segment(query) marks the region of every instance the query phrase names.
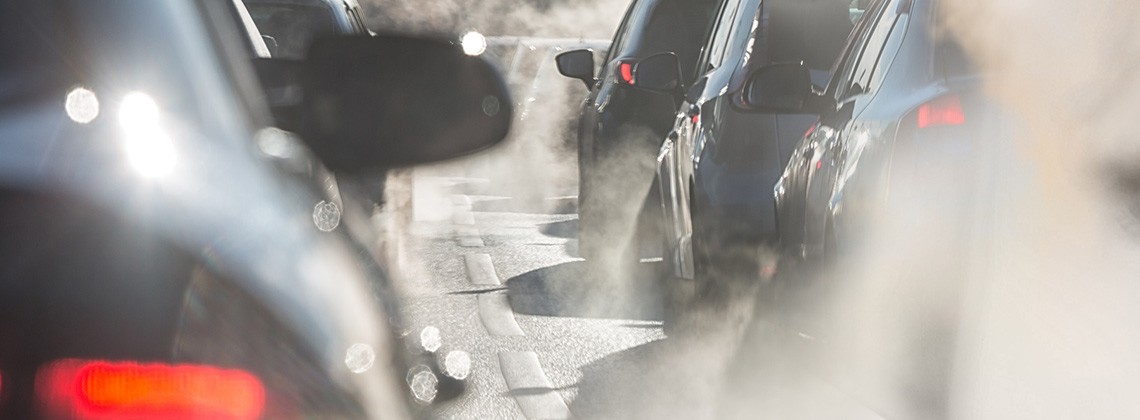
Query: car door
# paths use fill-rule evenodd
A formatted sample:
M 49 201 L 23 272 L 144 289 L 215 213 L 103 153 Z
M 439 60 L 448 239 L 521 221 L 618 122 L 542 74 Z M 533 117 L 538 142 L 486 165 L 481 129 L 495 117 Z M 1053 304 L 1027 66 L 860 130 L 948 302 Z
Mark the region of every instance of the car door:
M 912 97 L 921 97 L 910 82 L 885 84 L 885 78 L 892 67 L 908 28 L 911 0 L 892 0 L 888 6 L 872 34 L 867 50 L 872 51 L 878 48 L 877 55 L 865 54 L 868 71 L 857 76 L 851 83 L 866 87 L 862 96 L 866 98 L 867 106 L 860 110 L 837 145 L 837 163 L 832 196 L 830 203 L 833 215 L 843 213 L 843 219 L 850 221 L 861 219 L 867 216 L 884 191 L 882 182 L 886 177 L 900 118 L 911 108 Z M 909 57 L 925 63 L 925 57 Z
M 804 257 L 807 253 L 807 215 L 809 187 L 816 173 L 824 169 L 823 153 L 826 147 L 838 134 L 837 128 L 846 123 L 847 119 L 836 116 L 843 107 L 838 107 L 821 116 L 818 122 L 810 127 L 793 150 L 784 171 L 774 190 L 777 201 L 777 215 L 781 241 L 786 252 L 796 256 Z M 825 90 L 825 95 L 836 97 L 837 103 L 849 84 L 872 25 L 868 19 L 860 18 L 844 46 L 842 54 L 832 69 L 831 78 Z M 882 10 L 877 3 L 871 11 Z M 860 11 L 859 16 L 867 14 Z
M 851 64 L 840 70 L 829 89 L 836 99 L 837 105 L 835 111 L 822 116 L 820 127 L 811 143 L 815 146 L 808 167 L 809 175 L 806 181 L 804 250 L 807 255 L 822 253 L 829 234 L 834 235 L 831 216 L 833 194 L 838 178 L 853 150 L 858 154 L 867 143 L 870 126 L 859 118 L 874 98 L 881 80 L 874 77 L 884 49 L 897 20 L 900 0 L 883 0 L 876 3 L 863 17 L 864 31 L 857 54 L 851 55 Z
M 706 44 L 702 49 L 694 73 L 701 75 L 692 86 L 677 115 L 673 129 L 662 148 L 658 177 L 661 181 L 666 224 L 668 222 L 672 246 L 678 252 L 677 275 L 690 279 L 693 275 L 691 240 L 692 233 L 691 210 L 692 176 L 695 162 L 700 152 L 700 108 L 719 92 L 710 92 L 709 81 L 723 60 L 735 18 L 742 0 L 727 0 L 720 5 L 715 23 Z
M 595 78 L 595 82 L 583 102 L 579 119 L 578 135 L 579 143 L 579 162 L 592 162 L 594 158 L 594 144 L 601 125 L 600 114 L 606 106 L 612 90 L 615 85 L 613 78 L 615 74 L 612 67 L 613 59 L 624 47 L 630 35 L 629 31 L 631 18 L 638 7 L 647 0 L 634 0 L 626 11 L 622 21 L 611 42 L 611 46 Z M 584 182 L 591 178 L 581 173 L 580 181 Z M 583 166 L 579 170 L 586 170 Z

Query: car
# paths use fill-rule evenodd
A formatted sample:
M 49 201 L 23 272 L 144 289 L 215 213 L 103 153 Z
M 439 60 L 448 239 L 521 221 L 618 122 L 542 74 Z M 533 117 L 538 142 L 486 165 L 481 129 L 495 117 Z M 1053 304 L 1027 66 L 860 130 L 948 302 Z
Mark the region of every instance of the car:
M 417 403 L 443 397 L 447 373 L 407 355 L 376 288 L 384 269 L 358 250 L 351 227 L 342 226 L 317 169 L 353 171 L 446 159 L 493 145 L 506 135 L 513 114 L 504 82 L 486 61 L 466 55 L 452 40 L 395 36 L 326 38 L 315 43 L 305 61 L 265 59 L 269 51 L 240 0 L 195 0 L 119 1 L 40 0 L 0 3 L 0 87 L 0 259 L 0 418 L 407 418 L 418 414 Z M 293 133 L 275 127 L 259 78 L 290 73 L 305 93 Z M 409 113 L 434 111 L 430 126 L 416 123 Z M 463 139 L 442 136 L 462 126 Z
M 947 257 L 957 251 L 971 222 L 967 217 L 977 191 L 978 138 L 994 138 L 993 128 L 1005 125 L 1000 108 L 985 98 L 981 85 L 982 78 L 955 40 L 938 29 L 938 0 L 883 0 L 874 2 L 849 41 L 835 67 L 834 77 L 823 92 L 813 90 L 806 67 L 796 63 L 773 64 L 755 71 L 745 88 L 745 101 L 750 108 L 766 112 L 810 112 L 820 119 L 801 139 L 774 190 L 783 257 L 780 270 L 789 273 L 778 285 L 791 302 L 814 299 L 842 283 L 810 275 L 863 248 L 877 227 L 889 226 L 919 232 L 918 226 L 939 226 L 939 248 Z M 946 258 L 939 272 L 955 273 L 954 258 Z M 937 198 L 937 205 L 921 205 Z M 763 89 L 770 84 L 784 89 Z
M 657 237 L 651 231 L 661 217 L 651 213 L 659 199 L 650 191 L 655 154 L 668 130 L 679 103 L 680 91 L 668 94 L 646 89 L 634 77 L 634 68 L 644 60 L 659 54 L 671 55 L 681 68 L 682 82 L 689 82 L 705 36 L 711 24 L 720 0 L 635 0 L 628 8 L 599 70 L 595 74 L 594 53 L 588 49 L 568 51 L 557 56 L 558 70 L 565 76 L 583 81 L 590 91 L 582 103 L 578 122 L 579 210 L 578 254 L 589 260 L 616 256 L 636 262 L 640 256 L 640 237 Z
M 830 76 L 829 69 L 852 28 L 852 10 L 846 3 L 829 0 L 805 1 L 771 0 L 729 0 L 724 5 L 697 65 L 699 78 L 692 86 L 658 155 L 657 177 L 665 219 L 664 250 L 674 278 L 692 279 L 708 277 L 711 267 L 718 267 L 721 275 L 729 275 L 738 261 L 754 261 L 757 247 L 775 245 L 777 237 L 772 190 L 797 141 L 815 121 L 815 117 L 801 114 L 757 114 L 741 106 L 743 84 L 751 71 L 771 63 L 801 62 L 809 68 L 812 82 L 824 86 Z

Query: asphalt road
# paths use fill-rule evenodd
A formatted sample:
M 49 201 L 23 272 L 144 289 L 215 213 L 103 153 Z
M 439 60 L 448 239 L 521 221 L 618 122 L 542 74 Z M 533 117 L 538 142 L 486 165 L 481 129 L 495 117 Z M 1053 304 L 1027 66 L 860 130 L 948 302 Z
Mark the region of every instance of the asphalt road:
M 404 333 L 414 336 L 438 328 L 441 344 L 436 355 L 461 350 L 471 354 L 471 372 L 466 392 L 456 400 L 431 407 L 437 417 L 449 419 L 631 419 L 755 418 L 762 410 L 781 413 L 781 418 L 867 418 L 849 407 L 848 397 L 795 368 L 811 352 L 793 348 L 774 349 L 766 319 L 754 317 L 756 282 L 742 282 L 740 287 L 692 308 L 681 332 L 667 338 L 662 330 L 663 286 L 654 259 L 643 259 L 641 270 L 625 278 L 608 278 L 576 254 L 575 185 L 541 188 L 542 194 L 521 194 L 460 164 L 439 169 L 417 170 L 414 183 L 415 220 L 406 236 L 401 266 L 404 309 L 409 326 Z M 786 341 L 797 347 L 805 340 L 795 339 Z

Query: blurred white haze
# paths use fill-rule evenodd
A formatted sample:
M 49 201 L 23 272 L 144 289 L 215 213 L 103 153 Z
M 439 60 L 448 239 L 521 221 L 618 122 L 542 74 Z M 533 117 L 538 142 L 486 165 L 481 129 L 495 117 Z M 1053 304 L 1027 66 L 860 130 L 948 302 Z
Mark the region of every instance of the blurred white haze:
M 970 226 L 910 225 L 894 221 L 954 206 L 935 197 L 914 197 L 882 226 L 856 260 L 842 264 L 825 276 L 846 286 L 823 308 L 815 308 L 834 341 L 805 347 L 780 341 L 788 333 L 758 310 L 744 335 L 731 328 L 684 340 L 669 339 L 668 351 L 652 355 L 639 387 L 613 389 L 614 405 L 624 405 L 613 418 L 795 418 L 1094 419 L 1140 419 L 1140 177 L 1140 138 L 1134 123 L 1140 120 L 1140 3 L 1136 0 L 944 0 L 945 23 L 987 75 L 987 92 L 1017 124 L 1005 137 L 982 140 L 985 161 L 979 168 L 978 197 Z M 620 0 L 551 1 L 365 0 L 365 9 L 373 26 L 410 30 L 480 31 L 490 35 L 610 38 L 629 2 Z M 573 146 L 564 145 L 577 110 L 569 108 L 520 126 L 509 144 L 489 155 L 451 165 L 486 165 L 495 183 L 507 183 L 521 195 L 541 198 L 575 193 L 576 159 Z M 575 88 L 552 87 L 553 103 L 575 106 L 585 90 L 578 81 L 565 81 Z M 721 315 L 752 312 L 750 303 L 726 301 Z M 965 250 L 947 246 L 941 239 L 964 232 L 969 239 Z M 441 193 L 435 206 L 441 218 L 450 217 L 451 198 Z

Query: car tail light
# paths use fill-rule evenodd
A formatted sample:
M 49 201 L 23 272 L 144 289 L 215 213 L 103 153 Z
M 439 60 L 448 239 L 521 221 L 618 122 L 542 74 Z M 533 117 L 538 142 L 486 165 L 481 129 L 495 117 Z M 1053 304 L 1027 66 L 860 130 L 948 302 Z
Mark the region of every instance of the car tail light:
M 262 382 L 255 376 L 244 371 L 199 365 L 144 364 L 132 362 L 91 361 L 69 359 L 55 362 L 40 369 L 36 379 L 36 397 L 41 407 L 52 417 L 84 419 L 156 418 L 171 419 L 254 419 L 260 417 L 264 408 L 265 394 Z
M 630 85 L 634 85 L 633 70 L 633 63 L 629 62 L 623 62 L 619 64 L 619 72 L 620 80 L 624 83 Z
M 918 109 L 917 116 L 917 124 L 919 129 L 923 129 L 940 126 L 953 126 L 965 124 L 965 118 L 959 97 L 955 94 L 948 94 L 931 101 L 923 105 Z

